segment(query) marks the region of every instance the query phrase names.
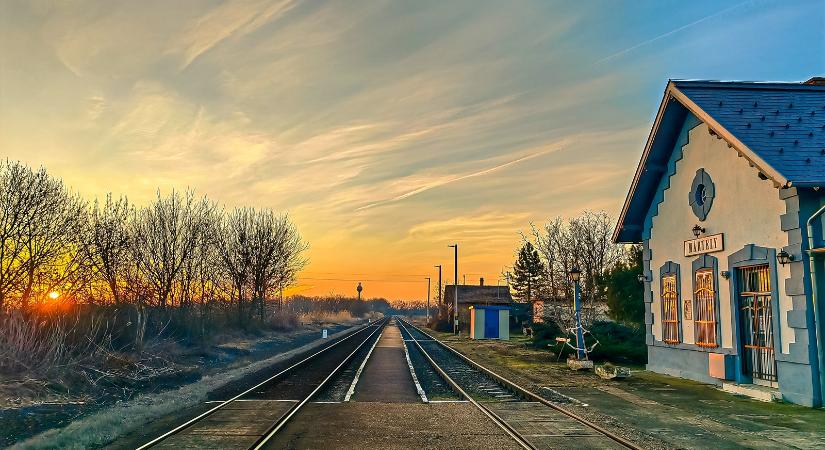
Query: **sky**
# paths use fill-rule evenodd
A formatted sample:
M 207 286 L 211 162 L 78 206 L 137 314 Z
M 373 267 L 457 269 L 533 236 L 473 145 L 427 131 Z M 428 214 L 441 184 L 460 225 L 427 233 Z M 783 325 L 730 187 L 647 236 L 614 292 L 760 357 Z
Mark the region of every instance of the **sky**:
M 825 0 L 683 1 L 306 1 L 278 0 L 74 1 L 0 0 L 0 157 L 44 167 L 90 200 L 110 192 L 144 205 L 160 191 L 191 188 L 226 207 L 251 206 L 288 213 L 310 245 L 309 262 L 291 293 L 353 295 L 360 280 L 365 296 L 407 300 L 426 298 L 428 276 L 437 279 L 435 264 L 443 264 L 445 281 L 453 281 L 453 242 L 459 245 L 459 278 L 496 284 L 504 267 L 512 265 L 522 232 L 557 216 L 570 217 L 590 208 L 618 215 L 668 78 L 802 81 L 825 72 Z

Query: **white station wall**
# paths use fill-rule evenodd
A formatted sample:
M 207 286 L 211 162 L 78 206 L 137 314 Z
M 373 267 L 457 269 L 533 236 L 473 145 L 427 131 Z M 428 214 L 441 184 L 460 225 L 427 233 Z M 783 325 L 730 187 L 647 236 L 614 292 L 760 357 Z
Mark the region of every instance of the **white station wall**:
M 692 262 L 697 256 L 684 257 L 684 240 L 693 239 L 691 228 L 697 223 L 705 228 L 707 235 L 724 233 L 725 250 L 711 254 L 719 259 L 719 272 L 728 270 L 727 256 L 750 244 L 779 249 L 787 244 L 787 234 L 781 230 L 780 216 L 786 212 L 785 204 L 771 181 L 759 179 L 757 170 L 722 140 L 710 135 L 707 125 L 703 123 L 688 131 L 688 142 L 683 148 L 683 158 L 676 162 L 676 172 L 670 179 L 670 187 L 664 192 L 664 200 L 659 206 L 657 215 L 653 218 L 650 242 L 653 301 L 653 333 L 657 341 L 661 341 L 662 335 L 659 268 L 669 260 L 679 264 L 681 273 L 681 302 L 693 299 Z M 694 176 L 701 167 L 711 176 L 715 186 L 715 198 L 707 218 L 703 223 L 694 215 L 688 201 Z M 784 283 L 790 276 L 790 268 L 778 266 L 780 312 L 774 311 L 774 319 L 779 321 L 783 354 L 795 337 L 786 321 L 786 312 L 792 308 L 791 299 L 785 294 Z M 730 289 L 728 281 L 719 277 L 719 290 L 722 347 L 732 348 Z M 679 311 L 684 343 L 694 344 L 694 324 L 692 320 L 684 320 L 683 311 Z

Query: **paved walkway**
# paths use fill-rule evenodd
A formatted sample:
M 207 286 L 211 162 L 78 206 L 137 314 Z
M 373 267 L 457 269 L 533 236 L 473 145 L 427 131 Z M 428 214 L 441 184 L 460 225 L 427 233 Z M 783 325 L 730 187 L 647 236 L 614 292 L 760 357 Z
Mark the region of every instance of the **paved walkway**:
M 414 384 L 405 355 L 404 344 L 399 328 L 393 319 L 386 327 L 364 368 L 356 387 L 353 400 L 359 402 L 412 403 L 421 401 Z

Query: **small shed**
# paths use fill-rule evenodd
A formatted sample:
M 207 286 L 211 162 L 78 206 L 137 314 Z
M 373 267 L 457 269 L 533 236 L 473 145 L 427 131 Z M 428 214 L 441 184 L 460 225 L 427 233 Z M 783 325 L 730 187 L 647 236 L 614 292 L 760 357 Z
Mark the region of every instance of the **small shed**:
M 469 307 L 470 315 L 470 339 L 490 339 L 509 340 L 509 307 L 498 305 L 473 305 Z

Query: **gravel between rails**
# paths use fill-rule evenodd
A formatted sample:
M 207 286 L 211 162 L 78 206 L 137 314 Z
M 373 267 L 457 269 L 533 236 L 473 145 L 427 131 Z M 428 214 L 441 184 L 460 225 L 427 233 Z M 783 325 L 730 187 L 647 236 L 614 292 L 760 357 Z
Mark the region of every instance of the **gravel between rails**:
M 425 392 L 429 401 L 450 401 L 461 400 L 461 398 L 440 376 L 426 359 L 419 349 L 411 340 L 410 334 L 404 326 L 399 326 L 405 346 L 407 347 L 411 361 L 420 385 Z
M 340 343 L 307 361 L 302 365 L 288 372 L 281 378 L 271 383 L 268 383 L 245 395 L 243 399 L 274 400 L 301 400 L 308 396 L 332 371 L 374 331 L 376 326 L 383 326 L 383 324 L 364 328 L 356 332 L 353 337 Z
M 406 329 L 449 376 L 477 401 L 491 401 L 504 402 L 521 400 L 520 396 L 499 384 L 495 379 L 476 369 L 448 350 L 444 348 L 430 337 L 410 325 L 404 324 Z

